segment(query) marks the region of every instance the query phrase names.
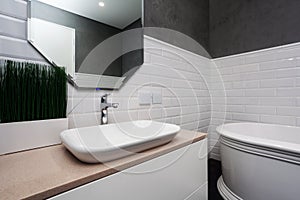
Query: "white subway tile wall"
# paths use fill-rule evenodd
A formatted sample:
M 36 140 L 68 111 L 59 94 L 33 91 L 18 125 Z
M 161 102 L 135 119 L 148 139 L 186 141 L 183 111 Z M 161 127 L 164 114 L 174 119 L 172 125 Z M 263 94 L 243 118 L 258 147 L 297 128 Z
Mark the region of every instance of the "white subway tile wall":
M 216 59 L 211 60 L 219 70 L 222 76 L 226 90 L 227 100 L 227 107 L 226 122 L 254 122 L 269 123 L 296 126 L 300 126 L 300 43 L 253 52 Z M 219 148 L 218 144 L 212 149 L 211 156 L 217 159 L 219 158 Z M 209 133 L 211 138 L 218 139 L 218 134 L 212 128 Z M 222 101 L 216 103 L 222 106 Z
M 141 119 L 150 119 L 172 123 L 180 125 L 183 129 L 207 131 L 210 122 L 211 114 L 211 102 L 207 84 L 210 80 L 210 76 L 209 69 L 211 65 L 211 61 L 198 55 L 193 54 L 149 37 L 145 37 L 145 62 L 120 90 L 115 91 L 78 90 L 69 85 L 68 109 L 70 124 L 70 128 L 99 124 L 100 96 L 107 92 L 112 93 L 108 101 L 120 103 L 119 109 L 109 108 L 109 121 L 110 123 Z M 162 104 L 143 105 L 139 105 L 138 96 L 138 91 L 147 91 L 153 93 L 162 93 Z

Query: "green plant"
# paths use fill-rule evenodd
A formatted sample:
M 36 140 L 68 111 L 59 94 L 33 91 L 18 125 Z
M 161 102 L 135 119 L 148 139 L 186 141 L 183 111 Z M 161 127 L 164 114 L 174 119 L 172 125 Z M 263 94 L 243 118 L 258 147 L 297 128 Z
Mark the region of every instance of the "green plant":
M 19 62 L 8 60 L 0 61 L 0 122 L 4 123 L 22 121 L 40 120 L 58 118 L 66 118 L 67 96 L 67 79 L 64 68 L 24 62 Z

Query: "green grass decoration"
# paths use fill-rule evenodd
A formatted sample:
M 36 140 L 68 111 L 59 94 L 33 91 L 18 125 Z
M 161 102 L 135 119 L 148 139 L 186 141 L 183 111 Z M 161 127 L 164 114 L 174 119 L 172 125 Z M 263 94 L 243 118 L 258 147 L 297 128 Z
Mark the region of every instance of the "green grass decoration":
M 0 123 L 5 123 L 22 121 L 43 120 L 47 119 L 64 118 L 66 117 L 67 98 L 67 77 L 64 68 L 57 67 L 23 62 L 19 62 L 8 60 L 0 61 Z

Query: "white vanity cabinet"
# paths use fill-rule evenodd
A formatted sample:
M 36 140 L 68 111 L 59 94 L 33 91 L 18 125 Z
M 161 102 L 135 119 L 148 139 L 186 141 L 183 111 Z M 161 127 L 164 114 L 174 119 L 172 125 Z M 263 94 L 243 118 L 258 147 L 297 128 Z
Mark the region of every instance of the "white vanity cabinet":
M 205 139 L 148 161 L 125 170 L 87 184 L 53 197 L 50 199 L 57 200 L 80 200 L 85 199 L 94 200 L 159 200 L 207 200 L 207 139 Z

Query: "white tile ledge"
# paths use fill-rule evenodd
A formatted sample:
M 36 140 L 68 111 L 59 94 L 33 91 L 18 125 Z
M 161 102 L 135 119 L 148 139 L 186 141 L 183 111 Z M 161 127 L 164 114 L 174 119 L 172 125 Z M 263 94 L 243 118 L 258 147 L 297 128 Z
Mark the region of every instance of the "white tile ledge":
M 58 144 L 62 143 L 61 142 L 59 134 L 64 130 L 68 129 L 68 118 L 61 118 L 59 119 L 42 120 L 34 121 L 28 121 L 8 123 L 4 123 L 0 124 L 0 155 L 22 151 L 42 147 Z
M 215 61 L 220 61 L 226 59 L 230 59 L 238 57 L 248 56 L 252 56 L 254 54 L 258 54 L 267 53 L 269 51 L 276 51 L 285 49 L 288 50 L 292 50 L 286 48 L 291 48 L 300 49 L 300 42 L 295 42 L 297 43 L 294 43 L 278 46 L 267 48 L 262 49 L 253 51 L 246 52 L 232 55 L 220 57 L 212 59 L 210 60 Z M 286 59 L 281 59 L 284 60 Z

